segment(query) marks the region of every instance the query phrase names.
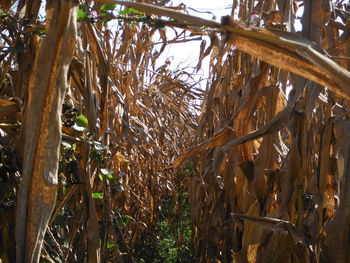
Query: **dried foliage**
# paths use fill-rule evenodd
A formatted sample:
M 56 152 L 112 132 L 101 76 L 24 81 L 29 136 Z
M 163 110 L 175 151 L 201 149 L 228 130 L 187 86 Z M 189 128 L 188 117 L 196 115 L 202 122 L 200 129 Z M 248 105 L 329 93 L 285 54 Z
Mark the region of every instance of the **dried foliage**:
M 224 20 L 230 33 L 228 37 L 229 44 L 217 38 L 213 40 L 215 47 L 211 54 L 211 70 L 198 129 L 199 145 L 189 149 L 175 161 L 175 166 L 180 165 L 185 159 L 195 155 L 199 175 L 191 178 L 190 187 L 191 205 L 193 217 L 196 260 L 202 262 L 349 262 L 347 210 L 349 175 L 347 170 L 349 146 L 346 142 L 348 135 L 348 96 L 349 74 L 344 68 L 349 69 L 349 37 L 346 32 L 349 22 L 348 4 L 325 1 L 243 1 L 233 10 L 243 22 L 267 29 L 253 29 Z M 325 77 L 334 63 L 317 61 L 310 56 L 314 47 L 330 58 L 335 58 L 340 66 L 338 72 L 344 72 L 345 81 L 337 82 L 335 90 L 329 83 L 326 89 L 309 80 L 318 81 L 316 75 Z M 297 8 L 304 4 L 303 29 L 300 36 L 284 33 L 293 29 Z M 314 65 L 306 69 L 303 59 L 310 61 Z M 300 49 L 302 43 L 307 43 L 306 38 L 314 42 Z M 328 73 L 335 81 L 336 73 Z M 315 73 L 324 67 L 324 73 Z
M 78 1 L 48 1 L 45 20 L 39 16 L 40 0 L 17 1 L 17 10 L 10 8 L 15 1 L 0 3 L 0 26 L 0 211 L 0 257 L 3 262 L 24 261 L 63 262 L 136 262 L 146 240 L 156 239 L 158 219 L 164 215 L 161 208 L 171 196 L 176 208 L 169 221 L 176 226 L 184 213 L 183 193 L 188 191 L 192 223 L 192 258 L 181 259 L 199 262 L 349 262 L 350 196 L 349 132 L 350 64 L 350 5 L 342 1 L 279 1 L 275 0 L 233 1 L 232 12 L 237 20 L 225 16 L 220 23 L 194 17 L 172 9 L 185 9 L 161 7 L 170 1 L 141 1 L 146 3 L 119 1 L 83 1 L 77 11 Z M 202 39 L 197 64 L 193 69 L 175 69 L 169 60 L 161 61 L 161 55 L 168 44 L 197 39 Z M 199 80 L 192 77 L 208 57 L 211 63 L 205 91 L 199 89 Z M 296 11 L 303 5 L 302 32 L 295 34 Z M 179 33 L 170 40 L 163 27 L 173 27 L 187 35 L 184 40 Z M 184 237 L 179 233 L 176 244 L 181 248 Z M 115 3 L 120 4 L 120 12 L 112 12 Z

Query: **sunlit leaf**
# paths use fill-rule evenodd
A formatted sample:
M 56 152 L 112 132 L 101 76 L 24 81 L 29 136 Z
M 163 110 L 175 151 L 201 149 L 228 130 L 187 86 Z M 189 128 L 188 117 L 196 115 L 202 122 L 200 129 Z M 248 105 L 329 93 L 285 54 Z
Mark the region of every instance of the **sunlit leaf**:
M 103 193 L 98 192 L 94 192 L 93 194 L 92 192 L 92 198 L 97 199 L 103 199 Z
M 112 180 L 116 178 L 113 177 L 113 171 L 110 171 L 104 168 L 103 168 L 101 169 L 100 170 L 99 177 L 101 180 L 102 181 L 103 181 L 103 177 L 104 177 L 108 180 Z
M 143 12 L 142 12 L 136 9 L 132 8 L 129 8 L 125 9 L 119 12 L 119 14 L 123 15 L 127 15 L 132 14 L 132 13 L 141 15 L 145 13 Z
M 99 179 L 103 182 L 103 174 L 101 173 L 98 174 Z
M 116 8 L 116 4 L 103 4 L 100 9 L 101 10 L 107 11 L 108 10 L 114 10 Z
M 86 14 L 85 10 L 81 7 L 80 6 L 77 12 L 77 18 L 78 20 L 85 19 L 87 16 L 87 12 Z
M 79 115 L 76 119 L 76 124 L 81 127 L 86 127 L 88 124 L 88 119 L 83 115 Z
M 107 242 L 107 248 L 111 249 L 112 248 L 116 248 L 117 247 L 115 243 L 109 242 Z

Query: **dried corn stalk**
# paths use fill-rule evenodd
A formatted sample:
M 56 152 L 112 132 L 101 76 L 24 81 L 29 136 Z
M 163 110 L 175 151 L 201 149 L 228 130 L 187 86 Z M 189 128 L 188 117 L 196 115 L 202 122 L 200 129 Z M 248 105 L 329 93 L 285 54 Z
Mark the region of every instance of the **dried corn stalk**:
M 38 258 L 44 231 L 47 227 L 46 240 L 41 259 L 53 262 L 53 256 L 68 262 L 135 262 L 143 235 L 153 235 L 163 201 L 168 195 L 175 195 L 184 185 L 189 190 L 193 228 L 193 260 L 197 262 L 348 262 L 348 156 L 349 146 L 347 142 L 349 85 L 349 7 L 345 3 L 326 1 L 260 1 L 233 1 L 232 14 L 236 14 L 238 21 L 225 16 L 220 24 L 161 7 L 159 2 L 142 3 L 125 1 L 101 0 L 81 6 L 78 24 L 78 39 L 77 44 L 51 61 L 66 66 L 70 51 L 74 54 L 67 73 L 58 87 L 66 86 L 65 108 L 69 111 L 64 117 L 60 163 L 67 163 L 60 169 L 57 203 L 49 223 L 43 222 L 35 229 L 35 219 L 44 218 L 47 222 L 53 206 L 55 191 L 32 192 L 38 188 L 28 187 L 37 182 L 41 190 L 48 181 L 28 180 L 28 165 L 24 166 L 18 209 L 31 223 L 25 237 L 25 226 L 17 224 L 18 258 Z M 17 13 L 32 23 L 24 24 L 8 11 L 11 1 L 3 7 L 10 14 L 0 30 L 9 32 L 0 45 L 13 47 L 1 53 L 0 90 L 2 123 L 13 121 L 1 137 L 17 143 L 18 157 L 25 165 L 30 163 L 32 142 L 30 134 L 44 144 L 47 133 L 35 131 L 49 125 L 42 121 L 32 129 L 26 128 L 42 115 L 32 115 L 28 110 L 45 104 L 33 105 L 33 87 L 47 86 L 36 77 L 37 68 L 43 67 L 43 73 L 49 70 L 39 60 L 44 58 L 41 47 L 51 39 L 49 31 L 43 39 L 38 34 L 45 23 L 37 20 L 40 1 L 19 1 Z M 206 90 L 202 93 L 188 71 L 170 69 L 168 60 L 160 65 L 158 59 L 168 44 L 188 41 L 181 38 L 169 39 L 162 26 L 177 27 L 202 37 L 196 71 L 200 69 L 204 58 L 209 57 L 210 67 Z M 103 3 L 118 4 L 146 12 L 122 16 L 103 14 L 101 8 Z M 34 167 L 52 169 L 52 179 L 56 179 L 57 159 L 34 158 Z M 193 176 L 184 179 L 178 178 L 176 168 L 186 161 L 196 164 Z M 21 100 L 27 117 L 22 125 L 25 137 L 16 140 L 15 122 L 23 118 L 14 111 L 21 107 Z M 293 33 L 296 10 L 304 4 L 303 29 L 300 35 Z M 56 112 L 55 133 L 59 135 L 57 115 L 64 91 L 54 98 L 57 103 L 48 105 L 42 113 Z M 1 257 L 4 262 L 13 260 L 14 241 L 10 239 Z M 68 124 L 76 112 L 85 116 L 78 119 L 86 125 L 82 130 Z M 35 149 L 39 155 L 42 151 L 58 153 L 57 137 L 52 147 Z M 104 21 L 108 16 L 119 20 L 113 32 Z M 57 23 L 53 26 L 63 29 L 58 34 L 69 30 L 70 24 Z M 63 40 L 59 38 L 47 50 L 58 50 Z M 24 248 L 24 241 L 38 234 L 38 238 Z M 158 32 L 163 46 L 157 48 L 154 37 Z M 11 228 L 6 224 L 2 236 L 11 236 Z M 47 200 L 51 200 L 49 208 L 37 211 Z M 8 211 L 3 217 L 9 223 L 13 214 Z M 46 193 L 51 197 L 44 200 L 35 197 Z M 195 104 L 202 101 L 201 110 Z

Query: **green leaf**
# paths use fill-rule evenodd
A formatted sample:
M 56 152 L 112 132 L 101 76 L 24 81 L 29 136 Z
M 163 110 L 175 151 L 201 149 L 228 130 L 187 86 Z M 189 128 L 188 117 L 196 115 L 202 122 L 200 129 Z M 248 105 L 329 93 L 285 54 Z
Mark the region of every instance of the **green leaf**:
M 111 242 L 107 242 L 107 248 L 110 248 L 108 249 L 112 248 L 116 248 L 116 244 Z
M 105 17 L 112 14 L 113 13 L 106 11 L 102 11 L 104 12 L 101 12 L 100 16 L 103 17 Z
M 101 168 L 100 170 L 99 177 L 102 182 L 104 177 L 105 178 L 108 180 L 106 181 L 113 180 L 115 179 L 112 174 L 114 173 L 114 172 L 104 168 Z
M 149 19 L 147 17 L 142 17 L 140 18 L 139 18 L 135 21 L 142 23 L 140 22 L 145 23 L 149 22 Z
M 66 192 L 68 191 L 66 186 L 64 184 L 62 187 L 62 193 L 64 194 L 68 193 Z
M 143 12 L 133 8 L 130 8 L 131 12 L 137 14 L 142 15 L 145 13 Z
M 124 221 L 127 226 L 130 222 L 131 218 L 132 217 L 128 215 L 124 215 L 123 218 Z
M 116 223 L 119 228 L 127 227 L 129 224 L 132 218 L 131 216 L 127 215 L 120 215 L 119 213 L 118 219 L 117 217 Z
M 46 30 L 42 29 L 43 30 L 39 30 L 38 29 L 37 34 L 41 36 L 46 34 Z
M 103 177 L 104 177 L 108 180 L 106 181 L 110 180 L 114 180 L 115 178 L 111 175 L 113 174 L 107 174 L 105 175 L 101 173 L 99 173 L 99 178 L 102 182 L 103 181 Z
M 76 153 L 77 149 L 77 144 L 73 144 L 72 147 L 73 152 Z
M 103 199 L 103 193 L 97 192 L 93 193 L 92 194 L 92 198 L 97 199 Z
M 103 4 L 100 9 L 101 10 L 107 11 L 108 10 L 114 10 L 116 8 L 116 4 Z
M 143 12 L 133 8 L 128 8 L 119 12 L 120 15 L 128 15 L 132 13 L 141 15 L 145 13 Z
M 111 11 L 104 11 L 102 12 L 101 12 L 100 16 L 103 22 L 107 22 L 111 21 L 114 17 L 113 12 Z
M 83 8 L 79 7 L 77 14 L 77 18 L 78 20 L 83 19 L 85 19 L 87 17 L 87 13 L 85 12 Z
M 76 124 L 81 127 L 86 127 L 88 124 L 88 119 L 83 115 L 79 115 L 76 119 Z

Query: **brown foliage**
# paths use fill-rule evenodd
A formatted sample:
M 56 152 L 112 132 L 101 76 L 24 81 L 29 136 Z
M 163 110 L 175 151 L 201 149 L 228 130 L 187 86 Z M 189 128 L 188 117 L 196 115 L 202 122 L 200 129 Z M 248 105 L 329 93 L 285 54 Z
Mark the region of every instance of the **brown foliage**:
M 198 262 L 348 262 L 348 236 L 347 209 L 342 205 L 350 199 L 346 198 L 348 178 L 347 164 L 349 147 L 343 138 L 347 138 L 348 113 L 348 99 L 349 72 L 317 51 L 324 47 L 330 56 L 337 54 L 346 57 L 333 45 L 345 37 L 325 23 L 338 16 L 345 17 L 337 6 L 339 12 L 331 12 L 320 5 L 312 5 L 310 1 L 304 1 L 304 21 L 302 35 L 314 41 L 318 46 L 296 35 L 277 30 L 277 22 L 269 23 L 271 8 L 283 10 L 280 1 L 260 1 L 249 8 L 248 0 L 246 4 L 239 7 L 240 20 L 246 21 L 254 14 L 266 13 L 266 17 L 260 16 L 261 24 L 269 25 L 267 29 L 245 27 L 225 18 L 223 24 L 229 33 L 228 41 L 238 48 L 229 48 L 220 40 L 218 47 L 221 53 L 211 59 L 211 79 L 208 83 L 198 134 L 202 134 L 201 144 L 186 151 L 174 162 L 175 167 L 196 153 L 199 175 L 190 181 L 190 190 L 195 229 L 195 249 Z M 280 12 L 281 20 L 286 25 L 294 19 L 295 9 L 291 6 L 284 6 L 285 14 Z M 344 79 L 338 83 L 336 72 L 343 74 Z M 325 89 L 309 80 L 325 85 Z M 296 73 L 309 81 L 291 74 Z M 328 84 L 322 82 L 330 76 Z M 243 51 L 259 59 L 252 58 Z
M 160 6 L 156 1 L 137 2 L 102 0 L 87 8 L 85 17 L 75 20 L 77 1 L 48 1 L 46 21 L 39 21 L 38 14 L 41 1 L 18 1 L 17 13 L 9 9 L 14 1 L 5 1 L 0 7 L 7 14 L 0 18 L 1 44 L 0 63 L 0 153 L 2 165 L 10 149 L 18 152 L 1 167 L 0 203 L 2 211 L 0 225 L 1 240 L 0 255 L 3 262 L 39 261 L 53 262 L 57 259 L 68 262 L 134 262 L 143 235 L 156 235 L 155 229 L 165 197 L 175 195 L 183 186 L 189 193 L 191 206 L 193 245 L 193 261 L 199 262 L 348 262 L 350 209 L 349 150 L 350 47 L 349 34 L 349 6 L 340 2 L 324 1 L 239 1 L 233 1 L 232 13 L 238 14 L 238 21 L 225 16 L 220 24 Z M 169 44 L 202 39 L 197 66 L 191 69 L 174 69 L 169 60 L 160 61 L 161 54 Z M 118 3 L 147 13 L 103 17 L 100 8 L 103 3 Z M 210 64 L 206 89 L 202 91 L 192 76 L 209 56 Z M 169 39 L 162 26 L 193 32 L 194 37 Z M 302 33 L 292 33 L 297 8 L 303 4 Z M 178 167 L 190 160 L 195 166 L 190 177 L 182 177 Z M 116 19 L 115 29 L 111 30 L 104 18 Z M 81 113 L 80 120 L 85 128 L 73 125 Z M 160 38 L 161 47 L 157 49 L 156 36 Z M 156 16 L 165 16 L 173 19 L 161 19 Z M 16 241 L 13 237 L 15 221 Z

